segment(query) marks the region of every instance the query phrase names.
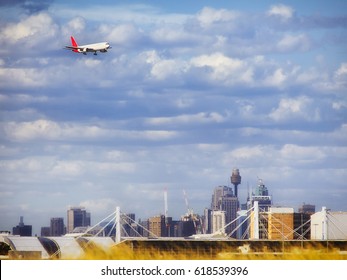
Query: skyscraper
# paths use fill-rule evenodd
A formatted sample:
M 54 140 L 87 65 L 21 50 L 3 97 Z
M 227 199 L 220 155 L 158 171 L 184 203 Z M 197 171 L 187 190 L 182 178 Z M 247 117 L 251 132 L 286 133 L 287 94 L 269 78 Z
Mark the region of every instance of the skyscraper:
M 222 198 L 224 197 L 228 197 L 233 196 L 233 192 L 232 188 L 225 186 L 219 186 L 214 189 L 214 192 L 212 196 L 211 209 L 212 210 L 221 210 L 221 206 Z
M 59 218 L 51 218 L 50 221 L 50 236 L 61 236 L 65 234 L 64 229 L 64 219 L 61 217 L 57 217 Z
M 303 203 L 303 205 L 299 207 L 299 213 L 303 213 L 312 215 L 313 214 L 315 213 L 315 205 L 314 205 Z
M 165 215 L 160 215 L 158 216 L 150 217 L 148 221 L 150 236 L 151 237 L 161 237 L 165 236 L 166 225 L 165 222 Z
M 262 179 L 258 179 L 258 184 L 254 192 L 252 192 L 251 196 L 248 197 L 247 205 L 248 209 L 252 208 L 254 205 L 254 201 L 258 201 L 259 209 L 264 212 L 268 212 L 268 211 L 272 204 L 272 198 L 269 194 L 268 190 L 264 183 Z
M 223 234 L 227 233 L 225 231 L 225 211 L 223 211 L 213 210 L 211 214 L 211 221 L 212 219 L 211 228 L 211 233 L 216 233 Z
M 87 227 L 91 225 L 90 213 L 86 212 L 87 211 L 83 208 L 79 207 L 71 207 L 67 212 L 67 231 L 68 233 L 72 233 L 75 227 Z
M 212 211 L 224 211 L 225 213 L 225 225 L 229 225 L 226 228 L 225 233 L 230 234 L 236 227 L 236 222 L 230 224 L 232 221 L 236 219 L 238 208 L 238 199 L 237 197 L 233 195 L 233 191 L 232 188 L 225 186 L 219 186 L 214 189 L 214 192 L 212 198 L 211 207 Z M 236 233 L 234 233 L 232 237 L 236 237 Z
M 20 216 L 20 220 L 19 224 L 15 227 L 13 227 L 13 235 L 28 236 L 32 236 L 32 225 L 25 225 L 23 221 L 23 216 Z

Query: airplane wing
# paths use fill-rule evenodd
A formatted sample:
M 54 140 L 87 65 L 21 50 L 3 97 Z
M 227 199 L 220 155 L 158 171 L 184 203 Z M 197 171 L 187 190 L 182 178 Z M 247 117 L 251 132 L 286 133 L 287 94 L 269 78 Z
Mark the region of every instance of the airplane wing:
M 73 46 L 65 46 L 66 49 L 76 50 L 83 51 L 95 51 L 94 49 L 90 48 L 75 47 Z

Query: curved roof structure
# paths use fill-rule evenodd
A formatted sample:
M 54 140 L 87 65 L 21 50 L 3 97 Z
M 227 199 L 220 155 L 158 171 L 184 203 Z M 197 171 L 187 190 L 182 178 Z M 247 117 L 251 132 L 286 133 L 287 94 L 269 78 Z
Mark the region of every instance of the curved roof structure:
M 105 250 L 111 248 L 115 243 L 111 237 L 100 237 L 72 236 L 50 237 L 27 237 L 8 235 L 0 235 L 0 242 L 9 245 L 12 251 L 31 252 L 41 252 L 41 258 L 44 259 L 54 258 L 65 259 L 77 259 L 83 256 L 83 254 L 87 248 L 92 248 L 96 247 Z

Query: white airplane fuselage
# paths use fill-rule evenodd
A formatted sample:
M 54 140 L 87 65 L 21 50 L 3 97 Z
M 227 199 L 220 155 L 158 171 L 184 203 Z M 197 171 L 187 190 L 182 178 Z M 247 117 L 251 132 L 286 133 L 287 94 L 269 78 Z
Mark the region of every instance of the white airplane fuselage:
M 77 50 L 81 53 L 92 52 L 100 51 L 101 52 L 107 52 L 107 49 L 111 47 L 110 46 L 109 43 L 105 42 L 100 42 L 102 43 L 98 43 L 83 45 L 79 45 Z
M 69 49 L 74 52 L 80 53 L 87 54 L 87 52 L 93 52 L 95 56 L 97 53 L 97 51 L 102 52 L 107 52 L 107 50 L 111 48 L 110 44 L 107 42 L 103 42 L 91 44 L 82 45 L 78 45 L 75 39 L 71 35 L 71 40 L 72 46 L 65 46 L 66 49 Z

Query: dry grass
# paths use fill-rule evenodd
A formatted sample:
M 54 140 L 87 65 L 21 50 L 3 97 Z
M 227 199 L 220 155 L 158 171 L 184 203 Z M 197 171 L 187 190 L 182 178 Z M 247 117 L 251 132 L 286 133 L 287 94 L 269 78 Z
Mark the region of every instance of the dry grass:
M 296 247 L 290 248 L 286 248 L 285 252 L 275 252 L 265 250 L 261 252 L 255 252 L 249 251 L 248 253 L 232 252 L 222 249 L 217 252 L 213 253 L 209 251 L 202 251 L 190 250 L 186 248 L 184 250 L 180 249 L 167 251 L 154 248 L 139 249 L 135 250 L 125 244 L 121 244 L 111 248 L 108 250 L 97 249 L 95 248 L 86 250 L 84 255 L 79 259 L 88 260 L 212 260 L 292 260 L 347 260 L 347 252 L 342 252 L 337 249 L 331 248 L 327 251 L 325 247 L 319 248 L 305 248 L 305 249 Z

